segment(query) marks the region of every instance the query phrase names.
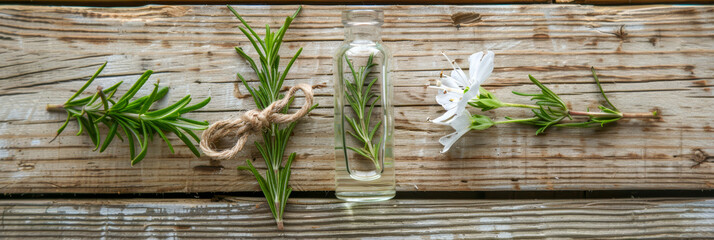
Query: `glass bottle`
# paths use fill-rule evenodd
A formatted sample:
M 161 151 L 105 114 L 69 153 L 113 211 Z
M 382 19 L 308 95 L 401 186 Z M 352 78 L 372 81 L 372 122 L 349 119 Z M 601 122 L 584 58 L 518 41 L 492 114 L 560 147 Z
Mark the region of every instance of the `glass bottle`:
M 395 179 L 393 149 L 393 113 L 392 100 L 393 88 L 389 75 L 389 63 L 391 57 L 386 48 L 382 45 L 380 33 L 383 22 L 383 12 L 379 10 L 351 10 L 342 12 L 342 20 L 346 38 L 334 57 L 335 138 L 336 184 L 336 197 L 349 201 L 377 201 L 391 199 L 395 194 Z

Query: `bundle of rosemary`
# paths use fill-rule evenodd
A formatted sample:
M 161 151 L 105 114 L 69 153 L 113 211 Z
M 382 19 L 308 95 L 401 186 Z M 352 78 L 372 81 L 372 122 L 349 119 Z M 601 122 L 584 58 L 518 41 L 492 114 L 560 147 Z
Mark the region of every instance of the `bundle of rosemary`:
M 98 87 L 96 93 L 91 96 L 77 99 L 103 70 L 107 63 L 105 62 L 89 80 L 72 96 L 63 104 L 59 105 L 47 104 L 47 111 L 65 111 L 68 115 L 66 121 L 59 129 L 54 139 L 65 129 L 71 119 L 76 119 L 79 126 L 78 136 L 86 132 L 95 146 L 94 150 L 104 151 L 116 136 L 124 142 L 124 138 L 116 132 L 121 128 L 129 145 L 132 166 L 141 161 L 147 154 L 149 143 L 156 133 L 167 143 L 170 151 L 174 152 L 173 146 L 166 136 L 165 132 L 172 132 L 187 145 L 197 158 L 200 154 L 194 144 L 186 135 L 199 142 L 199 137 L 192 131 L 206 129 L 208 122 L 184 118 L 180 115 L 202 108 L 210 102 L 210 97 L 197 104 L 190 106 L 191 96 L 187 95 L 177 102 L 165 108 L 156 110 L 150 110 L 153 103 L 163 98 L 168 92 L 168 87 L 159 87 L 158 80 L 151 94 L 134 100 L 131 100 L 149 78 L 153 71 L 149 70 L 144 73 L 126 93 L 117 100 L 113 98 L 122 82 L 117 83 L 110 87 L 105 89 Z M 103 124 L 110 129 L 102 143 L 101 138 L 99 123 Z M 137 154 L 135 148 L 135 140 L 141 150 Z
M 240 73 L 236 74 L 252 96 L 258 108 L 263 109 L 267 107 L 272 103 L 284 97 L 280 92 L 285 79 L 291 67 L 301 52 L 302 48 L 297 51 L 283 71 L 279 70 L 280 57 L 278 53 L 283 41 L 283 37 L 290 25 L 302 8 L 298 8 L 292 16 L 287 17 L 282 27 L 276 32 L 271 32 L 270 26 L 266 24 L 266 32 L 263 40 L 232 7 L 228 6 L 230 10 L 241 22 L 245 28 L 239 27 L 240 31 L 248 38 L 259 56 L 259 65 L 239 47 L 234 48 L 240 56 L 247 60 L 257 76 L 260 83 L 257 88 L 251 87 Z M 255 142 L 256 146 L 265 162 L 267 168 L 264 178 L 247 158 L 246 162 L 247 166 L 239 167 L 238 170 L 248 170 L 254 175 L 267 201 L 277 225 L 278 229 L 283 229 L 283 215 L 287 200 L 292 190 L 288 183 L 291 175 L 290 167 L 296 156 L 294 152 L 290 154 L 286 162 L 282 166 L 284 153 L 289 139 L 297 121 L 293 121 L 284 126 L 274 123 L 262 132 L 263 143 Z M 284 107 L 281 113 L 287 113 L 289 107 Z M 314 109 L 318 105 L 313 105 L 309 110 Z

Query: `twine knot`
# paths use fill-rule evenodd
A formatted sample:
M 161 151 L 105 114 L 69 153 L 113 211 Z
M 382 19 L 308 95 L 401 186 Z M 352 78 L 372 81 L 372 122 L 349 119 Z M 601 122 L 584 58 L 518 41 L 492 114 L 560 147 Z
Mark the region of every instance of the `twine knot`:
M 312 86 L 305 84 L 300 84 L 290 88 L 286 95 L 281 99 L 274 102 L 262 110 L 254 109 L 248 111 L 236 118 L 228 119 L 215 122 L 212 124 L 203 132 L 200 143 L 200 147 L 205 155 L 214 158 L 225 160 L 233 157 L 242 150 L 250 135 L 261 131 L 265 128 L 269 127 L 271 123 L 286 123 L 295 121 L 307 114 L 312 106 L 313 99 Z M 290 100 L 299 89 L 305 94 L 305 102 L 299 110 L 292 114 L 283 114 L 278 112 L 290 102 Z M 234 136 L 239 138 L 232 148 L 219 151 L 215 150 L 215 143 L 222 138 L 227 136 Z

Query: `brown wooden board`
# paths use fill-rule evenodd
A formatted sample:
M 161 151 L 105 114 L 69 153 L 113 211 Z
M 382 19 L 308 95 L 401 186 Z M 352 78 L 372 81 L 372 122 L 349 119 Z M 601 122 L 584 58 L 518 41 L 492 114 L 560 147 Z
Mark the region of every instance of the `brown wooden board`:
M 347 203 L 336 200 L 314 199 L 290 199 L 285 214 L 285 231 L 278 231 L 263 198 L 227 198 L 217 202 L 204 199 L 162 199 L 86 200 L 0 200 L 0 209 L 3 213 L 0 239 L 44 239 L 48 238 L 93 239 L 105 238 L 114 239 L 178 238 L 182 239 L 293 238 L 318 239 L 379 237 L 393 239 L 436 238 L 441 239 L 547 238 L 568 239 L 665 239 L 682 238 L 697 239 L 714 238 L 714 200 L 694 199 L 646 199 L 590 200 L 394 200 L 377 203 Z
M 402 191 L 538 190 L 693 189 L 714 189 L 714 164 L 705 157 L 714 154 L 713 112 L 714 96 L 714 7 L 673 5 L 608 7 L 568 5 L 496 5 L 492 6 L 377 6 L 385 11 L 383 38 L 394 55 L 397 190 Z M 224 162 L 196 157 L 172 135 L 177 152 L 173 155 L 158 137 L 144 161 L 131 168 L 126 143 L 114 142 L 104 154 L 94 153 L 88 136 L 73 136 L 78 129 L 74 121 L 56 141 L 50 142 L 66 115 L 44 111 L 47 103 L 63 103 L 105 60 L 110 62 L 91 89 L 98 85 L 106 87 L 121 80 L 130 85 L 148 68 L 156 71 L 148 83 L 157 81 L 172 88 L 160 107 L 189 93 L 197 100 L 210 96 L 214 101 L 189 117 L 213 121 L 234 116 L 255 107 L 244 88 L 236 84 L 236 71 L 255 81 L 246 62 L 235 53 L 234 46 L 243 46 L 250 55 L 255 53 L 237 28 L 238 22 L 224 6 L 156 6 L 117 8 L 50 7 L 38 6 L 0 6 L 0 193 L 121 193 L 258 191 L 253 175 L 235 169 L 251 158 L 260 169 L 264 165 L 252 143 L 235 159 Z M 506 101 L 527 101 L 510 95 L 511 91 L 531 92 L 537 90 L 526 78 L 531 73 L 564 97 L 568 105 L 577 110 L 593 109 L 603 101 L 590 75 L 589 66 L 596 66 L 611 101 L 624 111 L 648 111 L 657 109 L 664 115 L 660 121 L 629 120 L 604 128 L 582 129 L 551 129 L 545 135 L 535 136 L 531 126 L 503 125 L 485 131 L 468 133 L 448 154 L 440 154 L 439 138 L 453 130 L 426 122 L 427 117 L 436 117 L 443 111 L 434 100 L 435 90 L 425 88 L 451 67 L 440 54 L 443 50 L 465 68 L 469 54 L 486 49 L 496 52 L 496 68 L 485 86 Z M 281 50 L 283 67 L 298 48 L 305 48 L 285 84 L 306 83 L 316 86 L 316 100 L 321 106 L 299 124 L 287 150 L 299 154 L 293 165 L 291 186 L 297 191 L 334 190 L 334 173 L 332 120 L 332 54 L 343 38 L 340 11 L 358 6 L 306 6 L 285 37 L 286 43 Z M 298 6 L 235 6 L 253 26 L 277 26 Z M 456 27 L 451 18 L 452 14 L 465 12 L 481 14 L 481 21 Z M 488 115 L 526 117 L 528 112 L 507 110 Z M 149 83 L 139 94 L 149 94 Z
M 341 1 L 319 0 L 305 0 L 301 1 L 289 0 L 246 0 L 236 1 L 214 0 L 109 0 L 6 0 L 0 0 L 0 3 L 29 4 L 42 5 L 66 5 L 89 6 L 134 6 L 150 4 L 165 4 L 169 5 L 184 4 L 213 4 L 217 5 L 228 4 L 357 4 L 361 5 L 368 4 L 465 4 L 544 4 L 550 3 L 561 4 L 589 4 L 612 5 L 651 4 L 672 4 L 713 3 L 714 1 L 710 0 L 609 0 L 420 0 L 345 0 Z
M 6 2 L 10 3 L 21 4 L 64 5 L 93 6 L 134 6 L 150 4 L 164 4 L 169 5 L 184 4 L 210 4 L 215 5 L 236 4 L 334 4 L 358 4 L 362 5 L 367 4 L 457 4 L 502 4 L 537 3 L 552 3 L 552 0 L 427 0 L 423 1 L 409 0 L 370 0 L 366 1 L 362 0 L 345 0 L 341 1 L 311 0 L 298 1 L 292 0 L 264 0 L 260 1 L 252 0 L 230 1 L 222 0 L 122 0 L 92 0 L 88 1 L 84 0 L 41 0 L 37 1 L 31 0 L 0 0 L 0 3 Z M 658 1 L 656 0 L 647 0 L 650 1 Z M 694 1 L 701 1 L 699 0 L 691 0 Z

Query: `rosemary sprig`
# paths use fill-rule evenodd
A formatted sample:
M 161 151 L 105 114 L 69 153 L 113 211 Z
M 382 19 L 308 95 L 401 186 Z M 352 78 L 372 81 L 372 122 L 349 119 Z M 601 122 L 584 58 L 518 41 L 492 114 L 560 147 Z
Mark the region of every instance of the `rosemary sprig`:
M 351 82 L 346 79 L 344 81 L 346 89 L 346 99 L 349 103 L 351 108 L 357 119 L 347 116 L 345 118 L 354 132 L 346 131 L 353 137 L 363 143 L 362 147 L 358 148 L 347 146 L 347 148 L 372 161 L 377 171 L 381 171 L 381 167 L 379 161 L 379 151 L 381 143 L 381 137 L 378 143 L 373 143 L 374 136 L 382 123 L 382 119 L 370 127 L 372 113 L 376 103 L 380 100 L 380 96 L 371 91 L 378 78 L 371 79 L 365 87 L 365 84 L 372 67 L 378 65 L 373 63 L 373 59 L 374 55 L 370 55 L 365 66 L 361 66 L 356 72 L 352 63 L 346 55 L 345 60 L 350 68 L 353 81 Z
M 481 115 L 472 115 L 470 118 L 471 124 L 470 129 L 482 130 L 498 124 L 513 123 L 518 123 L 532 125 L 539 127 L 535 135 L 542 133 L 548 128 L 552 126 L 559 127 L 576 127 L 583 128 L 599 126 L 603 127 L 606 124 L 618 121 L 623 118 L 659 118 L 659 113 L 655 111 L 646 113 L 624 113 L 619 111 L 609 100 L 604 91 L 594 68 L 591 68 L 592 75 L 597 85 L 600 92 L 608 106 L 599 105 L 600 112 L 593 112 L 587 111 L 583 112 L 570 110 L 558 95 L 544 85 L 530 74 L 529 77 L 530 81 L 540 88 L 541 92 L 531 94 L 512 91 L 512 93 L 521 96 L 526 96 L 531 97 L 531 100 L 535 101 L 535 105 L 507 103 L 502 102 L 489 92 L 481 88 L 481 93 L 478 98 L 469 101 L 469 105 L 485 111 L 503 107 L 509 107 L 526 108 L 530 109 L 535 117 L 518 119 L 507 117 L 505 121 L 493 121 L 489 118 Z M 572 122 L 562 122 L 567 119 L 572 121 L 573 117 L 587 117 L 588 119 L 584 121 Z
M 167 144 L 171 152 L 175 153 L 173 147 L 164 132 L 173 132 L 184 142 L 197 157 L 201 156 L 194 144 L 187 136 L 188 135 L 198 143 L 200 140 L 193 130 L 202 130 L 208 127 L 208 122 L 203 122 L 181 117 L 181 115 L 201 108 L 210 102 L 210 97 L 199 103 L 191 106 L 187 106 L 191 100 L 190 94 L 166 108 L 150 111 L 151 106 L 166 95 L 169 87 L 159 87 L 158 80 L 150 95 L 131 100 L 149 78 L 153 71 L 149 70 L 145 72 L 127 92 L 117 100 L 112 99 L 122 81 L 106 89 L 99 87 L 97 93 L 81 99 L 75 99 L 84 92 L 105 67 L 106 61 L 89 80 L 71 97 L 62 105 L 47 105 L 47 111 L 66 111 L 68 117 L 62 126 L 58 129 L 57 134 L 53 140 L 65 129 L 71 119 L 75 118 L 79 125 L 79 130 L 76 135 L 86 132 L 95 146 L 94 150 L 104 151 L 116 136 L 123 141 L 123 138 L 117 132 L 120 127 L 129 143 L 131 159 L 131 165 L 138 163 L 146 156 L 149 142 L 153 139 L 154 134 L 158 134 Z M 109 130 L 103 142 L 101 141 L 99 123 L 106 125 Z M 135 139 L 140 149 L 139 153 L 135 152 Z
M 291 67 L 301 52 L 302 48 L 297 51 L 283 71 L 278 70 L 280 57 L 278 53 L 283 41 L 283 36 L 301 9 L 300 6 L 292 16 L 287 17 L 282 27 L 276 32 L 271 32 L 270 26 L 266 24 L 266 33 L 263 40 L 232 7 L 228 6 L 230 10 L 241 22 L 245 28 L 239 27 L 240 31 L 248 38 L 259 56 L 259 65 L 239 47 L 235 48 L 238 54 L 248 62 L 258 78 L 260 83 L 257 88 L 251 87 L 240 73 L 236 74 L 252 96 L 258 108 L 263 109 L 275 101 L 284 97 L 280 92 L 285 78 Z M 290 154 L 286 163 L 282 167 L 283 157 L 288 141 L 297 122 L 292 122 L 283 127 L 278 124 L 273 124 L 267 129 L 262 132 L 263 143 L 255 142 L 256 147 L 264 159 L 267 169 L 264 178 L 247 158 L 246 162 L 247 166 L 238 167 L 239 170 L 248 170 L 254 175 L 266 199 L 273 216 L 279 229 L 283 230 L 283 214 L 287 200 L 292 190 L 288 183 L 291 175 L 290 167 L 296 156 L 294 152 Z M 282 112 L 287 113 L 289 107 L 285 107 Z M 318 106 L 314 105 L 310 110 Z

